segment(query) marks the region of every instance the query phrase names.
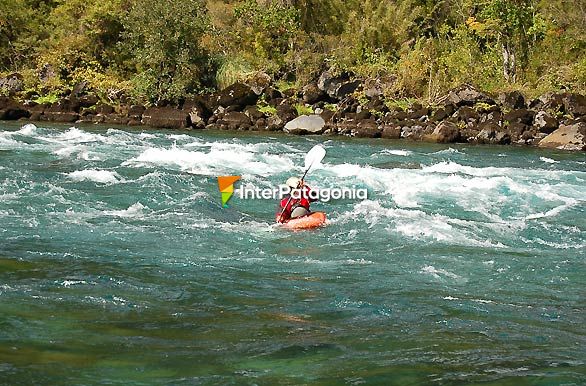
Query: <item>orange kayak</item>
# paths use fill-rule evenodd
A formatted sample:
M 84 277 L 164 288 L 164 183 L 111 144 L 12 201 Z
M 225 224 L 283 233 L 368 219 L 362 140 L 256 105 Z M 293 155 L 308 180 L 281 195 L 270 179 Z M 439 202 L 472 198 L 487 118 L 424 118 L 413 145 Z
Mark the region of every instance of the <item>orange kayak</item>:
M 289 220 L 283 224 L 284 227 L 295 230 L 310 229 L 318 227 L 324 225 L 326 221 L 326 214 L 323 212 L 314 212 L 309 215 Z

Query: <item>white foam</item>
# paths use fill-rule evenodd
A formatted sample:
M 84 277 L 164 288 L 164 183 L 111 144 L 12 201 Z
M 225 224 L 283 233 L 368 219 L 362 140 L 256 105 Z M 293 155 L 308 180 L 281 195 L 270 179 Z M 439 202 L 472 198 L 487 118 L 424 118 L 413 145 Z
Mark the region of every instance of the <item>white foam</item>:
M 31 136 L 35 134 L 36 134 L 37 128 L 34 124 L 30 123 L 26 124 L 21 128 L 21 129 L 14 133 L 24 136 Z
M 346 223 L 359 221 L 364 221 L 371 228 L 381 228 L 391 233 L 397 233 L 412 240 L 435 241 L 450 244 L 502 248 L 503 244 L 486 239 L 485 232 L 477 232 L 479 224 L 474 222 L 447 217 L 442 215 L 426 213 L 420 210 L 392 208 L 383 207 L 379 201 L 367 200 L 354 205 L 353 210 L 344 213 L 338 217 L 331 219 L 331 223 Z M 481 225 L 490 229 L 492 225 L 483 223 Z M 476 236 L 477 233 L 483 236 Z
M 143 167 L 156 166 L 175 167 L 188 173 L 216 176 L 228 173 L 244 174 L 251 173 L 265 176 L 285 171 L 296 170 L 295 166 L 289 157 L 270 154 L 258 154 L 247 151 L 239 151 L 219 150 L 212 148 L 209 152 L 185 150 L 174 146 L 168 149 L 160 148 L 149 148 L 136 157 L 124 162 L 123 165 L 128 166 Z
M 109 216 L 113 216 L 125 218 L 139 218 L 144 216 L 144 209 L 149 208 L 143 206 L 139 201 L 128 208 L 124 210 L 110 211 L 105 211 L 104 214 Z
M 439 154 L 437 155 L 446 154 L 466 154 L 456 149 L 450 147 L 447 149 L 441 150 L 434 153 L 432 154 Z
M 402 156 L 406 157 L 412 154 L 412 151 L 404 150 L 385 149 L 382 152 L 381 150 L 381 154 L 388 154 L 393 155 Z
M 554 164 L 554 163 L 558 163 L 560 162 L 553 159 L 545 157 L 540 157 L 540 160 L 544 162 Z
M 438 269 L 433 266 L 429 265 L 423 267 L 420 271 L 422 273 L 428 274 L 434 277 L 439 279 L 442 278 L 461 279 L 461 277 L 460 276 L 446 270 L 442 269 Z
M 56 140 L 71 143 L 76 143 L 99 142 L 106 142 L 106 138 L 104 136 L 97 134 L 92 134 L 81 130 L 75 127 L 71 127 L 69 130 L 60 134 L 56 138 Z
M 114 171 L 103 170 L 87 169 L 72 172 L 67 175 L 70 179 L 77 181 L 91 181 L 99 183 L 108 184 L 118 183 L 122 181 L 121 177 Z

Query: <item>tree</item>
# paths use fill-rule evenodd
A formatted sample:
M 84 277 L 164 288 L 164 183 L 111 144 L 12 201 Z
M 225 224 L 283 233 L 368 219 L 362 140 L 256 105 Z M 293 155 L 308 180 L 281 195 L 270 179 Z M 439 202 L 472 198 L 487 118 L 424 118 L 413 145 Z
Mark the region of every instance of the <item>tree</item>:
M 517 72 L 519 65 L 523 70 L 527 64 L 530 47 L 544 35 L 540 24 L 541 17 L 534 5 L 534 0 L 489 0 L 480 11 L 478 21 L 473 16 L 468 20 L 467 24 L 480 35 L 493 40 L 500 45 L 502 56 L 503 75 L 508 82 L 517 82 Z
M 201 47 L 200 40 L 207 28 L 208 20 L 204 0 L 135 0 L 124 22 L 125 32 L 125 45 L 132 56 L 136 75 L 134 79 L 137 94 L 153 102 L 169 101 L 176 102 L 184 95 L 196 92 L 204 83 L 209 64 L 208 55 Z

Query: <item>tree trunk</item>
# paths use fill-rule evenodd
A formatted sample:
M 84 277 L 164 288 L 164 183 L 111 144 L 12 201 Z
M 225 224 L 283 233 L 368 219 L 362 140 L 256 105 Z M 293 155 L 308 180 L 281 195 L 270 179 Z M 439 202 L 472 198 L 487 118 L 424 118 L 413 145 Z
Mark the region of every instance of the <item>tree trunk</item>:
M 516 55 L 514 46 L 510 42 L 506 41 L 502 44 L 503 66 L 503 73 L 506 80 L 510 83 L 516 82 Z

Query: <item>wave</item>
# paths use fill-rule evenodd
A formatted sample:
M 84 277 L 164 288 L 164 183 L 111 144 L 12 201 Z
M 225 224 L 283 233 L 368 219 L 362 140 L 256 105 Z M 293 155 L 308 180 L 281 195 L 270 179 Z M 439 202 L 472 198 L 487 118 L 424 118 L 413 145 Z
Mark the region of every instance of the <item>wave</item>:
M 346 224 L 352 222 L 363 221 L 371 228 L 384 229 L 388 232 L 397 234 L 413 240 L 426 241 L 433 241 L 451 244 L 483 247 L 500 248 L 506 247 L 502 243 L 490 241 L 480 227 L 491 229 L 490 224 L 481 223 L 453 218 L 444 215 L 430 214 L 420 210 L 392 208 L 383 207 L 380 201 L 367 200 L 354 205 L 353 209 L 342 214 L 330 221 L 334 224 Z
M 406 157 L 412 154 L 413 154 L 413 152 L 408 150 L 402 150 L 388 149 L 384 149 L 378 154 L 387 154 L 401 156 Z
M 90 181 L 105 184 L 113 184 L 118 183 L 124 180 L 115 172 L 106 170 L 86 169 L 72 172 L 67 174 L 68 178 L 69 178 L 75 181 Z
M 143 151 L 140 155 L 124 162 L 122 166 L 147 167 L 156 167 L 161 166 L 174 168 L 194 174 L 214 176 L 231 173 L 242 174 L 248 173 L 265 176 L 281 172 L 289 171 L 298 169 L 289 157 L 272 154 L 259 154 L 247 151 L 234 152 L 236 151 L 211 149 L 210 152 L 185 150 L 174 146 L 170 148 L 150 148 Z
M 558 163 L 560 162 L 553 159 L 545 157 L 541 157 L 539 158 L 542 162 L 554 164 L 554 163 Z

